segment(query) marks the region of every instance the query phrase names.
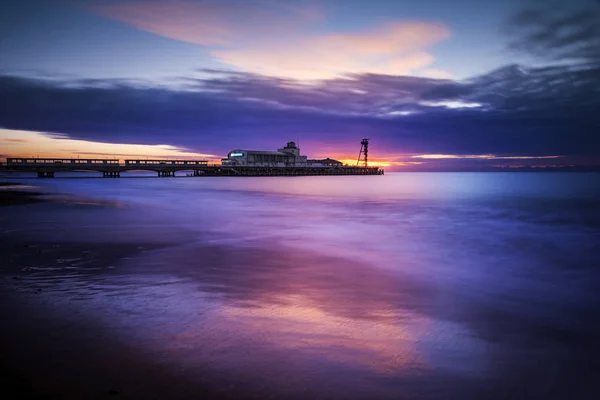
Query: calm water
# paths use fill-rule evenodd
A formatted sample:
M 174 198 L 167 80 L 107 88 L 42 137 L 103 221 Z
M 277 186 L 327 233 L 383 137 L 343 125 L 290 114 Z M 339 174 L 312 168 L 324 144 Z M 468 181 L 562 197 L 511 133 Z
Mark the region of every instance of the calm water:
M 68 195 L 63 205 L 43 204 L 0 210 L 3 232 L 45 240 L 95 242 L 170 243 L 167 247 L 110 265 L 112 274 L 66 274 L 46 296 L 82 310 L 172 368 L 184 368 L 190 379 L 208 368 L 216 374 L 214 385 L 238 385 L 273 397 L 370 398 L 599 398 L 600 312 L 600 174 L 523 173 L 398 173 L 371 177 L 87 179 L 21 180 L 53 193 Z

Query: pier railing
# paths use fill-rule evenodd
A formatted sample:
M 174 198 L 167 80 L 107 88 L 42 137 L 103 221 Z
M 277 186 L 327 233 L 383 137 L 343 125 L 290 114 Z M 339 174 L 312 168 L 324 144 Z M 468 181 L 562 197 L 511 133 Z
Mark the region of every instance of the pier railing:
M 321 166 L 317 167 L 305 166 L 235 166 L 209 165 L 207 160 L 153 160 L 145 159 L 141 160 L 129 159 L 122 163 L 113 159 L 75 159 L 53 158 L 8 158 L 6 163 L 0 167 L 1 171 L 12 172 L 36 172 L 38 177 L 51 178 L 57 173 L 67 172 L 88 171 L 102 172 L 103 177 L 120 177 L 122 172 L 133 171 L 153 171 L 160 177 L 171 177 L 176 176 L 176 172 L 185 171 L 191 171 L 190 176 L 307 176 L 330 175 L 383 175 L 384 171 L 378 167 L 350 166 Z

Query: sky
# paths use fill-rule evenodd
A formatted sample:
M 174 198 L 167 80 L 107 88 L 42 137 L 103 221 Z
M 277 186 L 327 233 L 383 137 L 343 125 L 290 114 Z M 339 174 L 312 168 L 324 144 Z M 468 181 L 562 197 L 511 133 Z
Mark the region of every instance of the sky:
M 15 156 L 125 157 L 141 154 L 151 157 L 196 157 L 217 161 L 233 148 L 275 149 L 294 139 L 311 159 L 328 156 L 351 162 L 357 158 L 361 137 L 370 137 L 372 160 L 396 170 L 517 167 L 600 166 L 600 0 L 553 1 L 410 0 L 323 0 L 319 1 L 297 0 L 24 0 L 0 2 L 0 158 Z

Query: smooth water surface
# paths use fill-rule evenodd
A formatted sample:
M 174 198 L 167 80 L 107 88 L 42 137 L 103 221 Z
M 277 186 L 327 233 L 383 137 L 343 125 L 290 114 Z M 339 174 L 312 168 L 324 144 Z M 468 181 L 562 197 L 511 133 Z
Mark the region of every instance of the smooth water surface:
M 259 393 L 281 396 L 336 398 L 561 398 L 570 393 L 576 398 L 593 398 L 598 394 L 600 317 L 600 175 L 588 173 L 392 173 L 383 176 L 240 178 L 22 179 L 67 202 L 63 206 L 44 204 L 22 207 L 20 212 L 0 211 L 5 234 L 19 234 L 42 240 L 94 242 L 168 242 L 167 246 L 118 263 L 110 275 L 72 274 L 56 283 L 48 294 L 56 302 L 77 307 L 174 368 L 183 368 L 192 380 L 201 368 L 216 373 L 215 385 L 237 384 Z M 50 272 L 38 274 L 36 285 L 51 278 Z

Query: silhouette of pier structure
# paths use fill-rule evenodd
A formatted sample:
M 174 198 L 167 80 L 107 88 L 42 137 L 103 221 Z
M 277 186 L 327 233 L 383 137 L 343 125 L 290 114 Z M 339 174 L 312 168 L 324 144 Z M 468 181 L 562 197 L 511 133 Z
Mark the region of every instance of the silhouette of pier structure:
M 177 172 L 190 171 L 187 176 L 306 176 L 333 175 L 381 175 L 385 172 L 378 167 L 358 166 L 323 166 L 319 167 L 303 166 L 243 166 L 209 165 L 207 160 L 164 160 L 132 159 L 124 160 L 124 164 L 114 159 L 75 159 L 53 158 L 7 158 L 7 162 L 0 167 L 0 171 L 7 172 L 28 172 L 37 173 L 38 178 L 54 178 L 56 174 L 68 172 L 88 171 L 101 172 L 104 178 L 119 178 L 123 172 L 134 171 L 151 171 L 156 173 L 158 177 L 175 177 Z

